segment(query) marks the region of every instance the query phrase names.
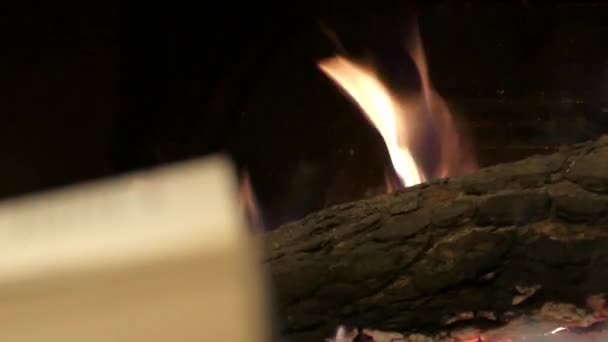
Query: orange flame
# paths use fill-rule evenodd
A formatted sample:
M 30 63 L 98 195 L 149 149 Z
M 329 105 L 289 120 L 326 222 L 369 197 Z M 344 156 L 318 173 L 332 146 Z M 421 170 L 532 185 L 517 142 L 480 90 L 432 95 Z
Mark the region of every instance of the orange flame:
M 357 64 L 341 56 L 337 57 L 322 61 L 319 66 L 322 70 L 348 93 L 359 105 L 367 117 L 380 133 L 385 142 L 394 168 L 404 185 L 414 185 L 424 181 L 423 175 L 421 175 L 408 147 L 408 128 L 402 120 L 405 116 L 404 110 L 379 79 L 373 70 Z
M 255 230 L 263 231 L 264 226 L 259 207 L 255 194 L 255 192 L 251 182 L 250 177 L 247 171 L 244 171 L 241 176 L 240 197 L 244 212 L 246 217 Z
M 419 104 L 422 110 L 433 123 L 435 128 L 440 136 L 440 154 L 439 158 L 440 162 L 439 167 L 433 174 L 434 177 L 443 178 L 470 173 L 477 169 L 477 164 L 473 155 L 468 149 L 468 144 L 461 137 L 457 129 L 451 112 L 446 102 L 437 92 L 432 85 L 429 74 L 429 71 L 424 48 L 418 26 L 414 24 L 408 51 L 418 70 L 421 82 L 422 105 Z
M 436 177 L 442 178 L 471 172 L 476 169 L 476 164 L 469 153 L 465 152 L 450 111 L 447 105 L 434 89 L 431 83 L 421 38 L 417 26 L 413 32 L 408 51 L 418 71 L 421 83 L 420 93 L 414 96 L 394 94 L 380 79 L 374 69 L 358 63 L 340 55 L 320 61 L 318 65 L 321 70 L 352 98 L 383 138 L 390 156 L 391 162 L 401 182 L 401 186 L 411 186 Z M 435 156 L 439 164 L 434 170 L 425 171 L 414 157 L 412 150 L 421 139 L 423 122 L 430 122 L 440 138 L 439 156 Z

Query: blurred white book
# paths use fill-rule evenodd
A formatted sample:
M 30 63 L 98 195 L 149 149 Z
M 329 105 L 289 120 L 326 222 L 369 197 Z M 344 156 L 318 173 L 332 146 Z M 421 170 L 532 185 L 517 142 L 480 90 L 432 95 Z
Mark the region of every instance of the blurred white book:
M 262 273 L 257 251 L 247 229 L 239 206 L 237 183 L 232 166 L 227 160 L 219 157 L 183 163 L 155 170 L 139 172 L 112 179 L 41 194 L 36 194 L 0 203 L 0 342 L 7 342 L 128 342 L 199 342 L 203 341 L 258 342 L 268 341 L 268 324 Z

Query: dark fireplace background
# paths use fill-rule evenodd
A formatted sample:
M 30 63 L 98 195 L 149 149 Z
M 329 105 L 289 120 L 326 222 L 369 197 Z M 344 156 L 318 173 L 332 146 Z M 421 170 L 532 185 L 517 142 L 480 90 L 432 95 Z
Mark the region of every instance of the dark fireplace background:
M 384 171 L 390 165 L 380 138 L 358 111 L 314 66 L 319 58 L 331 56 L 335 48 L 319 30 L 319 21 L 335 29 L 353 56 L 373 55 L 393 88 L 412 88 L 418 82 L 403 47 L 413 13 L 418 15 L 433 82 L 451 106 L 470 137 L 481 166 L 511 161 L 536 153 L 548 153 L 559 146 L 594 138 L 608 129 L 608 6 L 599 1 L 558 1 L 547 3 L 528 1 L 458 1 L 384 2 L 364 5 L 340 0 L 301 4 L 232 3 L 141 5 L 108 2 L 88 3 L 65 1 L 57 3 L 7 5 L 2 22 L 1 89 L 0 149 L 0 195 L 4 198 L 218 152 L 230 152 L 240 168 L 249 171 L 269 228 L 334 203 L 361 198 L 382 190 Z

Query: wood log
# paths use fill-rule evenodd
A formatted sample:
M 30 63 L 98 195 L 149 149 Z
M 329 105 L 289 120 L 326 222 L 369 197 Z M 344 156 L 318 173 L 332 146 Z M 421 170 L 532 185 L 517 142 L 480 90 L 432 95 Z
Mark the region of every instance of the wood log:
M 309 215 L 301 220 L 283 226 L 265 236 L 266 257 L 277 296 L 279 323 L 286 341 L 321 341 L 332 334 L 337 325 L 344 324 L 393 331 L 431 331 L 440 329 L 461 312 L 491 312 L 499 319 L 515 311 L 536 309 L 548 301 L 583 303 L 587 295 L 608 291 L 608 135 L 597 140 L 565 147 L 552 155 L 534 156 L 518 162 L 491 167 L 463 177 L 430 182 L 378 197 L 335 206 Z M 521 303 L 523 289 L 538 286 L 538 291 Z

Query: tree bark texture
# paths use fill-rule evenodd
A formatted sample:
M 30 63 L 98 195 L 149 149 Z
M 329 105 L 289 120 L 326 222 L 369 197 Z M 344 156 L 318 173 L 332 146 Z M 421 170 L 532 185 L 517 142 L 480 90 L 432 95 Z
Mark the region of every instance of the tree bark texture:
M 464 177 L 435 181 L 378 197 L 331 207 L 279 228 L 265 237 L 266 262 L 270 270 L 277 300 L 279 324 L 286 341 L 321 341 L 330 335 L 339 323 L 392 331 L 433 330 L 440 328 L 460 312 L 492 312 L 498 319 L 508 312 L 535 309 L 549 300 L 582 303 L 587 295 L 608 291 L 608 135 L 597 140 L 565 147 L 559 153 L 532 157 L 518 162 L 490 167 Z M 513 304 L 522 287 L 535 287 L 541 286 L 534 296 L 517 305 Z

